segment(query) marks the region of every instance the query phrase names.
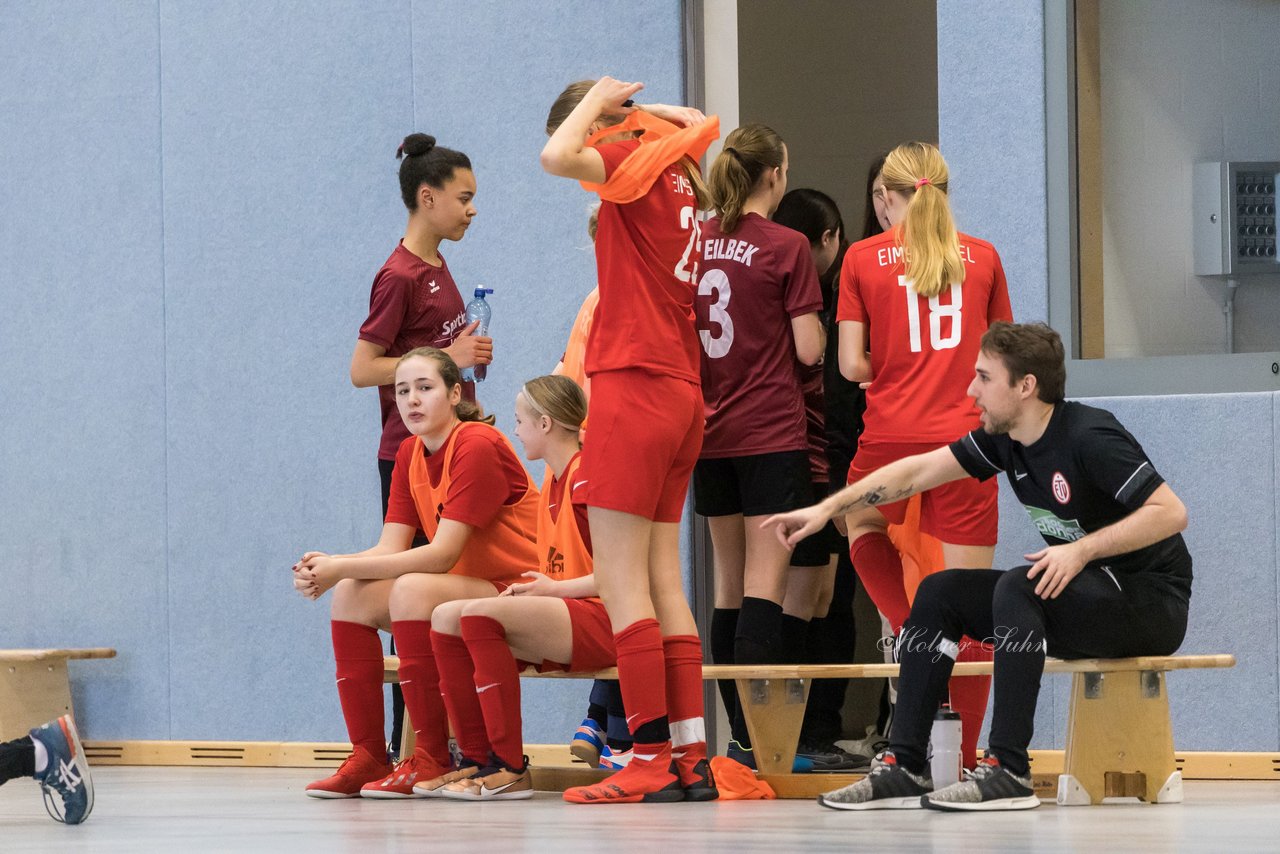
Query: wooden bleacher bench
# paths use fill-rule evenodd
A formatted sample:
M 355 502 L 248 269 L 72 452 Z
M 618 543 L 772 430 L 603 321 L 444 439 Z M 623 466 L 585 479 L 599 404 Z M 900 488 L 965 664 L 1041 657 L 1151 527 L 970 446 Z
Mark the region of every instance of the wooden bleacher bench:
M 1167 671 L 1233 667 L 1235 656 L 1221 654 L 1158 656 L 1115 659 L 1046 660 L 1045 673 L 1073 673 L 1063 774 L 1058 777 L 1057 801 L 1061 806 L 1100 803 L 1104 797 L 1137 797 L 1149 803 L 1173 803 L 1182 801 L 1181 774 L 1176 768 L 1165 675 Z M 788 774 L 793 762 L 811 682 L 814 678 L 885 678 L 899 675 L 897 664 L 853 664 L 845 665 L 703 665 L 703 679 L 733 679 L 737 685 L 760 774 L 767 776 Z M 615 667 L 591 673 L 523 672 L 523 677 L 617 679 Z M 991 675 L 992 662 L 962 662 L 954 665 L 953 675 Z M 384 659 L 385 682 L 397 682 L 398 658 Z
M 7 741 L 23 736 L 33 727 L 73 711 L 67 669 L 67 660 L 104 659 L 116 657 L 116 650 L 108 648 L 86 649 L 0 649 L 0 741 Z

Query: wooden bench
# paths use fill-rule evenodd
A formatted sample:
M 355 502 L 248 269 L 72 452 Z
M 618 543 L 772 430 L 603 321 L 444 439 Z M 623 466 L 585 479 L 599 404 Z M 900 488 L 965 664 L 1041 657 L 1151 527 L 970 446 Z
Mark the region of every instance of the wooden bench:
M 1118 659 L 1046 660 L 1045 673 L 1073 673 L 1063 774 L 1058 777 L 1057 802 L 1061 805 L 1097 804 L 1107 797 L 1137 797 L 1149 803 L 1173 803 L 1182 801 L 1181 773 L 1176 769 L 1165 673 L 1174 670 L 1233 667 L 1236 661 L 1232 655 L 1186 655 Z M 897 664 L 854 664 L 850 665 L 703 665 L 703 679 L 733 679 L 737 686 L 761 775 L 787 774 L 792 767 L 811 681 L 816 678 L 885 678 L 899 675 Z M 617 679 L 617 669 L 611 668 L 593 673 L 523 672 L 524 677 Z M 953 667 L 953 675 L 991 675 L 992 662 L 960 662 Z M 397 681 L 398 658 L 386 658 L 385 681 Z
M 116 650 L 108 648 L 88 649 L 0 649 L 0 741 L 7 741 L 26 735 L 30 728 L 73 711 L 66 662 L 72 659 L 104 659 L 116 657 Z

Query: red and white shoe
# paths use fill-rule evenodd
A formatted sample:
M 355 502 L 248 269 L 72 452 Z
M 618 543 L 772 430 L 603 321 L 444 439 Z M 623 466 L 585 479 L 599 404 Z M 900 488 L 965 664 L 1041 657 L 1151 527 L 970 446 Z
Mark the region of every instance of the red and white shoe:
M 449 769 L 441 767 L 435 760 L 415 752 L 407 759 L 400 761 L 385 777 L 365 784 L 360 791 L 360 796 L 364 798 L 381 799 L 401 799 L 425 797 L 414 790 L 415 783 L 435 778 L 447 773 Z
M 598 784 L 571 788 L 565 791 L 563 797 L 566 802 L 581 804 L 625 803 L 669 803 L 685 800 L 685 793 L 675 769 L 669 743 L 654 752 L 638 745 L 633 748 L 631 761 L 627 765 Z
M 328 799 L 353 798 L 360 796 L 362 787 L 370 782 L 382 780 L 392 768 L 384 761 L 374 757 L 364 750 L 357 748 L 348 757 L 332 776 L 307 784 L 304 793 L 310 797 Z

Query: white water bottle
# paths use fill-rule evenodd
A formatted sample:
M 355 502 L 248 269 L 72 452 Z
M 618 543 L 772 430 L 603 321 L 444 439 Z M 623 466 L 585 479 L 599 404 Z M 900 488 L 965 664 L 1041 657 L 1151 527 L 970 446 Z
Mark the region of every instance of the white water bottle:
M 484 296 L 493 293 L 492 288 L 475 287 L 472 299 L 465 308 L 465 325 L 469 326 L 473 322 L 478 320 L 479 324 L 472 334 L 480 336 L 487 336 L 491 315 L 491 309 Z M 461 376 L 463 381 L 478 382 L 483 381 L 487 374 L 487 365 L 476 365 L 462 369 Z
M 961 779 L 962 757 L 961 753 L 962 729 L 960 715 L 944 704 L 935 715 L 930 738 L 930 760 L 931 774 L 935 790 L 957 782 Z

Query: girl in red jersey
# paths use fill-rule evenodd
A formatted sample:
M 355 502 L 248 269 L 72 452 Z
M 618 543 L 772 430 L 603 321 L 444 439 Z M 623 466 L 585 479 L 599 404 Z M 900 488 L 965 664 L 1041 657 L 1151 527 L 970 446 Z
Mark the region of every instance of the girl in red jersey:
M 461 368 L 491 362 L 492 339 L 474 335 L 475 325 L 464 329 L 464 302 L 438 247 L 444 240 L 461 240 L 476 212 L 473 201 L 477 186 L 470 160 L 464 153 L 437 145 L 433 137 L 415 132 L 404 139 L 397 152 L 401 196 L 409 215 L 403 238 L 374 278 L 369 301 L 369 314 L 360 329 L 350 368 L 351 382 L 358 388 L 378 386 L 382 426 L 378 455 L 383 518 L 385 518 L 396 451 L 409 434 L 396 409 L 391 387 L 396 359 L 417 346 L 444 348 Z M 404 703 L 399 685 L 392 685 L 393 711 L 392 751 L 399 752 Z M 463 386 L 466 399 L 474 400 L 474 385 L 468 382 Z
M 718 214 L 703 225 L 703 255 L 698 287 L 702 385 L 707 419 L 702 451 L 694 473 L 695 508 L 708 519 L 714 551 L 715 603 L 711 631 L 712 656 L 716 663 L 763 664 L 782 662 L 782 617 L 790 554 L 759 522 L 780 508 L 804 506 L 813 499 L 805 409 L 797 362 L 811 367 L 820 361 L 826 341 L 819 316 L 823 301 L 808 242 L 800 233 L 769 221 L 786 190 L 787 150 L 780 137 L 765 125 L 753 124 L 733 130 L 711 168 L 710 186 Z M 723 681 L 720 692 L 734 726 L 728 756 L 754 768 L 748 732 L 731 682 Z
M 443 689 L 460 748 L 465 758 L 481 760 L 484 768 L 439 790 L 441 796 L 467 800 L 530 798 L 532 790 L 521 738 L 519 662 L 530 662 L 550 668 L 587 672 L 615 665 L 616 657 L 609 619 L 595 587 L 586 506 L 574 495 L 584 482 L 578 434 L 587 411 L 586 398 L 577 384 L 565 376 L 544 376 L 527 382 L 516 399 L 516 435 L 523 443 L 527 460 L 546 460 L 547 473 L 540 497 L 537 536 L 540 572 L 525 572 L 526 581 L 510 586 L 500 597 L 447 603 L 437 607 L 432 617 L 433 643 L 441 671 Z
M 700 255 L 697 214 L 706 199 L 695 161 L 718 134 L 718 125 L 695 110 L 654 105 L 635 110 L 630 100 L 643 85 L 605 78 L 569 85 L 552 106 L 547 125 L 550 138 L 541 155 L 542 166 L 551 174 L 578 180 L 602 197 L 596 241 L 599 299 L 586 356 L 586 371 L 592 382 L 591 422 L 582 454 L 589 479 L 585 484 L 598 587 L 614 628 L 620 678 L 634 744 L 632 761 L 605 784 L 567 790 L 564 799 L 578 804 L 715 798 L 706 757 L 701 680 L 701 646 L 683 588 L 679 555 L 679 527 L 689 478 L 701 445 L 703 420 L 698 363 L 699 345 L 693 322 L 693 289 Z
M 432 782 L 438 788 L 466 773 L 453 769 L 448 748 L 448 728 L 430 636 L 432 610 L 445 601 L 494 596 L 538 566 L 535 539 L 538 496 L 511 445 L 474 404 L 463 400 L 459 369 L 446 353 L 432 348 L 418 348 L 401 357 L 395 372 L 396 405 L 411 434 L 397 452 L 387 516 L 379 542 L 372 548 L 349 556 L 307 551 L 294 569 L 294 587 L 313 600 L 332 588 L 331 625 L 339 698 L 354 751 L 334 775 L 306 786 L 308 796 L 327 798 L 357 797 L 394 798 L 414 797 L 414 783 Z M 378 629 L 392 632 L 399 650 L 401 686 L 417 739 L 415 753 L 389 769 L 383 751 L 382 650 Z M 421 527 L 431 543 L 412 548 L 414 534 Z
M 978 413 L 967 393 L 982 336 L 991 321 L 1012 319 L 1005 277 L 998 253 L 990 243 L 956 231 L 946 192 L 950 173 L 937 147 L 915 141 L 898 146 L 886 157 L 882 172 L 885 215 L 893 227 L 888 232 L 853 244 L 845 257 L 841 275 L 839 363 L 845 378 L 869 384 L 863 432 L 847 479 L 850 483 L 897 459 L 936 448 L 979 425 Z M 997 536 L 997 491 L 994 483 L 967 480 L 922 493 L 919 530 L 940 540 L 946 567 L 990 568 Z M 882 504 L 850 513 L 846 518 L 854 566 L 870 597 L 898 634 L 909 613 L 901 556 L 887 535 L 888 523 L 902 524 L 907 503 L 886 495 Z M 965 760 L 971 764 L 982 714 L 965 719 Z M 956 705 L 986 707 L 985 685 L 979 698 L 965 699 Z

